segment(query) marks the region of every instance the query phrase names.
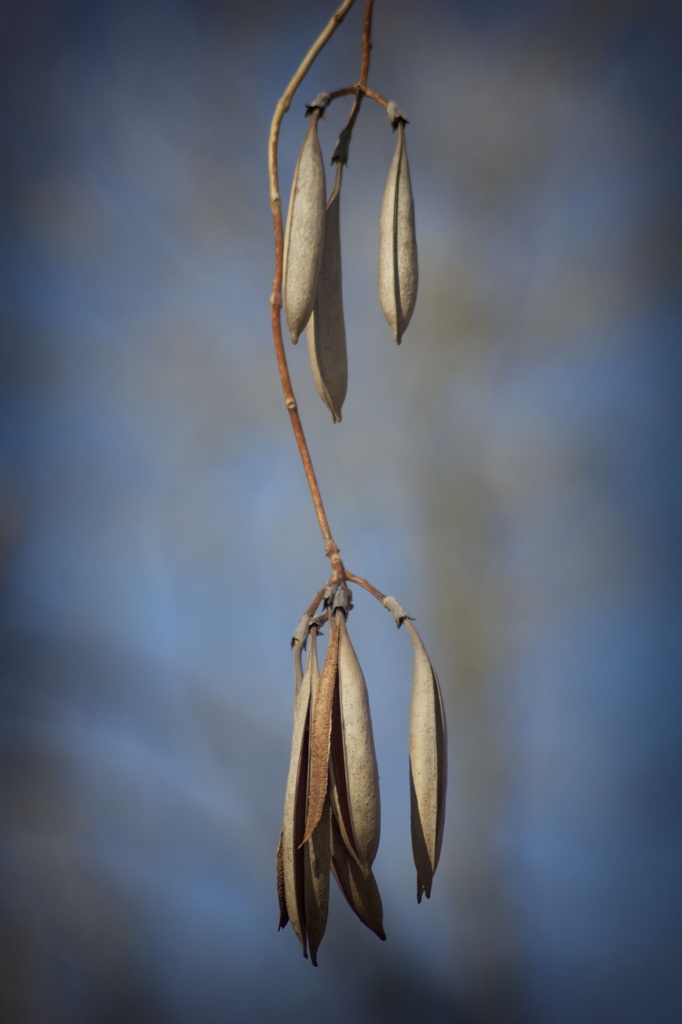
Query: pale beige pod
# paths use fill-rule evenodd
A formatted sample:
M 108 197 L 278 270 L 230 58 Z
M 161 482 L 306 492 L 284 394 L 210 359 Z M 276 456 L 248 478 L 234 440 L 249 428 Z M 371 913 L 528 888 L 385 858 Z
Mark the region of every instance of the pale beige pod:
M 379 297 L 383 312 L 393 332 L 395 341 L 399 344 L 413 314 L 416 302 L 418 282 L 418 266 L 413 198 L 405 142 L 405 121 L 399 113 L 391 120 L 397 126 L 398 138 L 395 152 L 386 183 L 381 209 L 378 280 Z
M 441 692 L 436 674 L 415 628 L 409 620 L 404 619 L 413 643 L 415 659 L 414 663 L 409 742 L 412 850 L 417 873 L 417 900 L 421 901 L 422 893 L 429 899 L 434 874 L 439 860 L 443 835 L 447 778 L 447 732 Z
M 331 850 L 330 823 L 330 801 L 327 795 L 319 821 L 312 834 L 303 847 L 305 921 L 311 960 L 313 965 L 317 966 L 317 952 L 325 931 L 328 912 Z M 318 695 L 319 678 L 320 678 L 316 648 L 317 630 L 314 625 L 310 631 L 310 646 L 306 670 L 310 675 L 311 695 L 311 717 L 314 712 Z M 308 778 L 310 781 L 310 764 Z
M 287 916 L 301 944 L 303 955 L 307 958 L 307 934 L 305 916 L 304 881 L 304 855 L 300 845 L 305 824 L 308 772 L 308 740 L 312 663 L 309 655 L 304 674 L 299 679 L 300 646 L 297 641 L 294 646 L 294 658 L 296 689 L 294 708 L 294 722 L 290 762 L 285 795 L 280 853 L 278 851 L 278 874 L 281 879 L 279 886 L 283 889 L 284 907 L 280 906 L 280 927 L 284 927 Z
M 314 382 L 319 395 L 330 410 L 334 422 L 341 422 L 341 409 L 347 393 L 348 373 L 345 324 L 343 307 L 340 226 L 340 193 L 342 174 L 342 163 L 337 163 L 335 184 L 327 204 L 323 251 L 316 296 L 312 314 L 307 326 L 308 348 Z
M 319 118 L 323 111 L 316 107 L 311 110 L 309 126 L 300 151 L 293 179 L 285 232 L 283 264 L 283 298 L 287 323 L 292 340 L 295 344 L 309 320 L 314 304 L 323 249 L 326 206 L 326 186 L 324 165 L 317 132 Z
M 342 836 L 347 848 L 367 876 L 379 846 L 380 830 L 380 805 L 379 780 L 367 690 L 363 674 L 348 634 L 344 613 L 336 612 L 339 629 L 338 686 L 332 719 L 331 760 L 333 771 L 332 801 Z
M 372 871 L 366 875 L 348 851 L 340 832 L 336 818 L 332 815 L 331 826 L 332 872 L 347 901 L 360 920 L 382 940 L 387 939 L 383 927 L 383 908 L 379 889 Z

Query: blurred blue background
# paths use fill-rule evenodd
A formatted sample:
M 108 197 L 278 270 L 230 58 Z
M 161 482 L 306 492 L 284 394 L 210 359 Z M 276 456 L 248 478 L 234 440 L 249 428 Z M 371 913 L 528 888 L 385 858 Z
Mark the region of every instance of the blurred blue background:
M 358 590 L 349 626 L 370 688 L 382 785 L 383 833 L 375 870 L 383 895 L 388 942 L 378 943 L 334 893 L 318 971 L 303 961 L 291 930 L 278 934 L 274 873 L 292 718 L 291 630 L 329 572 L 279 388 L 269 324 L 273 253 L 265 148 L 273 106 L 333 6 L 306 2 L 7 0 L 0 9 L 2 174 L 0 393 L 0 1015 L 7 1024 L 232 1021 L 602 1024 L 673 1024 L 682 1012 L 680 593 L 680 205 L 680 18 L 673 3 L 376 1 L 370 84 L 406 111 L 420 255 L 420 296 L 401 349 L 394 345 L 376 299 L 378 210 L 394 143 L 384 112 L 367 101 L 356 127 L 341 205 L 350 383 L 343 424 L 335 427 L 312 387 L 304 344 L 288 349 L 294 384 L 333 530 L 348 568 L 399 599 L 416 618 L 443 685 L 451 740 L 445 845 L 431 900 L 417 907 L 410 849 L 407 747 L 412 647 L 380 607 Z M 285 201 L 304 127 L 304 101 L 358 79 L 363 5 L 359 2 L 310 73 L 283 124 L 279 164 Z M 333 105 L 320 132 L 327 157 L 350 108 L 348 99 Z

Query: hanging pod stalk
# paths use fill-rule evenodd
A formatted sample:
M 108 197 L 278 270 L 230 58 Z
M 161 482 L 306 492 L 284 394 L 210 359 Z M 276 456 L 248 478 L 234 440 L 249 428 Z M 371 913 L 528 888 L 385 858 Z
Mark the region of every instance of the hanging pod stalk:
M 323 112 L 324 106 L 313 106 L 310 110 L 310 123 L 300 151 L 293 179 L 285 232 L 283 274 L 283 298 L 287 323 L 293 343 L 297 342 L 311 315 L 315 299 L 324 241 L 326 198 L 325 170 L 317 132 L 319 119 Z
M 443 835 L 447 778 L 447 736 L 442 697 L 437 677 L 417 631 L 409 620 L 404 619 L 413 643 L 415 659 L 414 664 L 409 741 L 412 850 L 417 873 L 417 899 L 419 903 L 423 894 L 430 898 L 432 881 L 439 859 Z
M 379 297 L 383 312 L 393 332 L 395 341 L 399 344 L 413 314 L 417 296 L 418 276 L 418 267 L 413 198 L 405 142 L 405 120 L 393 103 L 386 108 L 390 118 L 398 133 L 397 145 L 386 183 L 381 209 L 378 282 Z
M 329 797 L 327 797 L 320 819 L 310 838 L 303 846 L 304 864 L 304 900 L 306 928 L 312 965 L 317 966 L 317 952 L 325 932 L 328 913 L 330 868 L 331 862 L 330 835 L 330 821 L 331 813 Z
M 348 372 L 345 325 L 343 308 L 340 227 L 340 193 L 342 174 L 342 164 L 338 162 L 335 183 L 327 205 L 322 257 L 313 312 L 307 326 L 308 348 L 314 382 L 319 395 L 330 410 L 334 422 L 341 422 L 341 409 L 347 393 Z

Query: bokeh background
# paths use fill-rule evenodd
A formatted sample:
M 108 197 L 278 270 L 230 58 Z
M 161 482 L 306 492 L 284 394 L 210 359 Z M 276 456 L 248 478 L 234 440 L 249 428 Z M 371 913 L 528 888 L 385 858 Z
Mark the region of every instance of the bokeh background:
M 449 801 L 443 854 L 431 900 L 417 907 L 409 841 L 407 738 L 411 673 L 410 638 L 362 591 L 349 624 L 369 684 L 382 782 L 383 834 L 375 869 L 383 894 L 388 942 L 379 944 L 335 894 L 317 971 L 302 959 L 291 929 L 278 935 L 274 871 L 292 718 L 291 630 L 329 572 L 279 388 L 268 320 L 273 258 L 265 147 L 273 107 L 333 4 L 215 0 L 5 0 L 0 9 L 2 184 L 0 391 L 0 1017 L 9 1024 L 83 1024 L 295 1021 L 484 1024 L 674 1024 L 682 1012 L 681 636 L 678 527 L 680 502 L 680 19 L 674 4 L 653 0 L 377 1 L 370 84 L 405 109 L 420 251 L 420 297 L 402 348 L 395 347 L 376 300 L 377 215 L 394 141 L 383 111 L 366 102 L 355 132 L 341 206 L 350 384 L 342 425 L 333 426 L 311 383 L 304 343 L 288 351 L 294 383 L 331 522 L 348 567 L 399 599 L 415 617 L 444 686 L 450 741 Z M 304 100 L 358 79 L 363 4 L 358 2 L 296 96 L 281 133 L 280 168 L 285 199 L 304 129 Z M 348 99 L 332 106 L 320 134 L 328 157 L 350 107 Z

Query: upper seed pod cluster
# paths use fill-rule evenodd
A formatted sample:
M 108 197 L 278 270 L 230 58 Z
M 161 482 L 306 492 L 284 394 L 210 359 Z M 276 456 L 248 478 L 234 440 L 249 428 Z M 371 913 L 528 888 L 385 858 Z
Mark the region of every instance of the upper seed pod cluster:
M 307 327 L 309 356 L 316 389 L 330 411 L 334 422 L 340 422 L 342 406 L 346 396 L 348 375 L 345 322 L 343 309 L 340 225 L 340 195 L 343 165 L 347 164 L 350 130 L 342 131 L 332 158 L 337 167 L 335 184 L 327 202 L 324 166 L 318 135 L 318 124 L 331 98 L 323 92 L 307 107 L 310 123 L 302 144 L 294 175 L 287 217 L 284 246 L 283 295 L 286 318 L 293 343 Z M 405 139 L 406 119 L 394 103 L 387 103 L 387 113 L 393 129 L 398 132 L 397 145 L 386 183 L 379 219 L 379 259 L 378 288 L 381 307 L 399 345 L 409 323 L 416 303 L 418 272 L 414 209 Z
M 368 695 L 364 677 L 349 636 L 346 621 L 353 603 L 348 588 L 334 584 L 325 590 L 323 612 L 318 616 L 304 615 L 293 637 L 295 694 L 292 750 L 284 804 L 283 826 L 277 853 L 277 874 L 281 929 L 290 921 L 304 953 L 317 966 L 317 952 L 326 927 L 331 871 L 349 904 L 361 921 L 381 939 L 385 939 L 381 898 L 372 867 L 378 849 L 380 832 L 379 780 Z M 415 653 L 410 729 L 410 769 L 412 849 L 417 872 L 417 898 L 429 896 L 442 842 L 446 781 L 446 729 L 439 684 L 418 633 L 396 600 L 387 596 L 383 601 L 399 626 L 406 621 Z M 324 621 L 328 625 L 329 639 L 321 672 L 317 655 L 317 639 Z M 302 668 L 302 651 L 307 646 L 306 665 Z

